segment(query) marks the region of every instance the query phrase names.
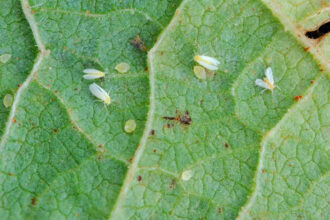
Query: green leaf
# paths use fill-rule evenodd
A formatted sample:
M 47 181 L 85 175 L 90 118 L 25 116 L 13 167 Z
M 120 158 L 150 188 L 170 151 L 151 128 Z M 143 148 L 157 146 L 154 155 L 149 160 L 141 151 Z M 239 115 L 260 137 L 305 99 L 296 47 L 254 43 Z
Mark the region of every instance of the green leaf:
M 297 7 L 296 1 L 252 0 L 213 1 L 209 0 L 108 1 L 70 1 L 22 0 L 21 5 L 15 0 L 0 2 L 0 54 L 12 54 L 7 63 L 0 63 L 1 83 L 0 98 L 8 94 L 15 95 L 12 107 L 1 106 L 0 181 L 0 219 L 248 219 L 329 219 L 329 172 L 330 120 L 329 35 L 316 39 L 307 39 L 305 32 L 317 29 L 326 19 L 326 4 L 302 0 Z M 97 101 L 87 87 L 94 82 L 82 79 L 85 68 L 94 68 L 105 72 L 105 78 L 93 81 L 110 93 L 112 102 L 108 107 Z M 207 71 L 206 79 L 198 79 L 194 73 L 194 55 L 207 55 L 220 60 L 219 69 L 213 73 Z M 255 85 L 255 79 L 264 77 L 266 67 L 272 67 L 276 87 L 273 92 L 265 91 Z M 125 132 L 125 123 L 129 120 L 136 121 L 136 129 L 131 133 Z M 119 73 L 115 67 L 120 63 L 127 63 L 131 66 L 127 73 Z

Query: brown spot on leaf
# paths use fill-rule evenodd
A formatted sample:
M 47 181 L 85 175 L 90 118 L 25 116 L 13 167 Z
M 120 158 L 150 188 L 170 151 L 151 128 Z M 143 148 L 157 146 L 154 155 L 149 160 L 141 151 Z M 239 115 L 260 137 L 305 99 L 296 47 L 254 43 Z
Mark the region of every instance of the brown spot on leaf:
M 155 135 L 155 130 L 153 128 L 150 132 L 151 135 Z
M 220 215 L 222 213 L 222 209 L 223 208 L 219 207 L 218 206 L 217 211 Z
M 313 84 L 314 84 L 314 80 L 311 80 L 310 83 Z
M 308 47 L 304 48 L 304 51 L 307 52 L 310 48 L 311 47 Z
M 155 149 L 152 151 L 155 153 L 158 151 Z
M 137 179 L 140 183 L 142 181 L 142 177 L 141 176 L 137 176 Z
M 53 130 L 54 133 L 57 133 L 58 131 L 55 127 Z
M 292 98 L 298 102 L 300 101 L 301 98 L 302 100 L 303 96 L 299 95 L 295 96 Z
M 227 143 L 225 143 L 225 148 L 229 148 L 229 144 Z

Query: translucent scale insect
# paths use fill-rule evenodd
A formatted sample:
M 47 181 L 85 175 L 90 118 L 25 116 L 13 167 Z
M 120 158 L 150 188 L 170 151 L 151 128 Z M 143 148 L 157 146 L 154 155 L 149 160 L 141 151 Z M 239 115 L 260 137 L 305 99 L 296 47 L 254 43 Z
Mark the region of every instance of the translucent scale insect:
M 100 99 L 102 101 L 107 105 L 110 105 L 111 101 L 111 99 L 109 95 L 105 90 L 95 83 L 91 83 L 93 84 L 90 84 L 89 89 L 92 94 L 96 97 Z
M 275 88 L 273 74 L 271 67 L 268 67 L 265 72 L 265 76 L 266 76 L 263 80 L 259 79 L 256 79 L 255 84 L 260 87 L 265 89 L 261 92 L 263 92 L 266 90 L 269 90 L 273 92 L 274 88 Z

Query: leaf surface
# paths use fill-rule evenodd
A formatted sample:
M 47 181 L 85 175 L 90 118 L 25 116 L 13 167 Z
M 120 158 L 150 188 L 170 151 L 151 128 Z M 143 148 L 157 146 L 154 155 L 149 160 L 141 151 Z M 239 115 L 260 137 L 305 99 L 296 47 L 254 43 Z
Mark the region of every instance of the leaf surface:
M 317 28 L 324 21 L 328 12 L 326 1 L 310 1 L 244 0 L 222 1 L 202 0 L 119 1 L 70 1 L 22 0 L 23 14 L 16 0 L 2 3 L 0 21 L 3 27 L 0 39 L 10 36 L 15 40 L 0 44 L 0 53 L 14 54 L 9 62 L 0 66 L 1 79 L 12 79 L 10 83 L 1 83 L 2 99 L 8 92 L 16 96 L 10 111 L 1 106 L 2 130 L 0 168 L 1 201 L 0 216 L 6 219 L 257 219 L 329 219 L 329 152 L 330 140 L 329 53 L 328 34 L 318 40 L 305 37 L 307 31 Z M 112 102 L 109 108 L 97 102 L 88 89 L 90 82 L 81 78 L 85 68 L 95 68 L 105 72 L 107 77 L 94 81 L 111 94 Z M 208 74 L 204 81 L 194 76 L 194 55 L 207 55 L 220 60 L 219 70 Z M 266 67 L 272 67 L 276 87 L 272 93 L 255 86 L 255 79 L 264 77 Z M 129 118 L 137 121 L 137 129 L 131 134 L 124 133 L 124 125 Z M 149 52 L 137 49 L 130 43 L 137 35 L 141 38 Z M 118 73 L 114 67 L 121 62 L 130 63 L 130 70 L 127 74 Z M 39 50 L 36 60 L 36 45 Z M 22 84 L 17 91 L 16 84 Z M 13 77 L 5 77 L 9 72 Z

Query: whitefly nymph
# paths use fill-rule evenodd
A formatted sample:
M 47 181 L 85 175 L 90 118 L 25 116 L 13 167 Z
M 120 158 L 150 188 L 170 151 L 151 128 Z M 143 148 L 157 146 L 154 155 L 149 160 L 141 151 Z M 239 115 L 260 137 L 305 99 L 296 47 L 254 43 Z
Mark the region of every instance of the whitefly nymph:
M 105 75 L 105 73 L 99 70 L 95 69 L 86 69 L 82 71 L 86 74 L 83 77 L 83 78 L 88 80 L 92 80 L 104 77 Z
M 91 83 L 93 84 L 90 84 L 89 89 L 92 94 L 96 97 L 102 101 L 107 105 L 110 105 L 111 101 L 111 99 L 108 93 L 101 87 L 95 83 Z
M 196 55 L 195 57 L 194 55 L 194 60 L 199 64 L 209 70 L 213 71 L 218 70 L 218 66 L 220 63 L 218 60 L 212 57 L 201 55 Z
M 264 92 L 265 90 L 269 90 L 273 92 L 274 88 L 275 88 L 273 74 L 271 67 L 268 67 L 265 72 L 265 76 L 263 80 L 261 79 L 256 79 L 255 84 L 260 87 L 265 89 L 262 91 Z

